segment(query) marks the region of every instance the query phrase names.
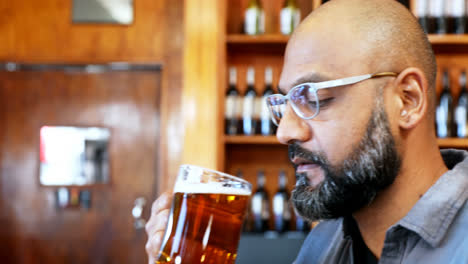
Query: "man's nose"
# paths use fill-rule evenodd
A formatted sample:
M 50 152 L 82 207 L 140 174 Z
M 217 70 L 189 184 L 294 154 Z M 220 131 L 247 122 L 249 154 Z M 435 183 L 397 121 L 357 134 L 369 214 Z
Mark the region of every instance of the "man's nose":
M 290 105 L 288 105 L 286 110 L 279 124 L 276 136 L 279 141 L 283 144 L 291 144 L 295 142 L 305 142 L 309 140 L 311 136 L 311 130 L 307 122 L 298 116 L 296 114 Z

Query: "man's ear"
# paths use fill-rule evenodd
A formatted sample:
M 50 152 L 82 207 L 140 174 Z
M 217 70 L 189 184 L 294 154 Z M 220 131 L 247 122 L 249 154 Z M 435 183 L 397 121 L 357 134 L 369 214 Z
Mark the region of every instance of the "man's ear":
M 400 108 L 399 125 L 401 129 L 409 129 L 413 128 L 424 119 L 427 113 L 429 104 L 428 91 L 428 81 L 422 70 L 412 67 L 406 69 L 399 74 L 396 79 L 394 84 L 397 90 Z

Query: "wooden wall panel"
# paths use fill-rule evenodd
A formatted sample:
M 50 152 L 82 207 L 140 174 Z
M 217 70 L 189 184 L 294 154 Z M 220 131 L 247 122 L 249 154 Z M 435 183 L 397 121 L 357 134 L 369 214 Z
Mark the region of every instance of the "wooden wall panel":
M 184 18 L 191 23 L 185 23 L 184 71 L 184 83 L 183 96 L 185 137 L 184 142 L 184 154 L 183 159 L 184 163 L 190 163 L 214 169 L 221 169 L 222 151 L 222 117 L 219 104 L 225 81 L 224 67 L 225 63 L 225 32 L 224 21 L 225 1 L 213 0 L 186 0 Z
M 165 20 L 169 18 L 166 13 L 166 9 L 170 7 L 173 1 L 161 1 L 135 0 L 135 19 L 133 24 L 129 26 L 105 24 L 71 24 L 71 1 L 52 0 L 36 1 L 18 0 L 16 1 L 8 1 L 3 9 L 9 19 L 7 21 L 3 18 L 7 28 L 13 28 L 13 37 L 14 41 L 13 50 L 9 46 L 6 51 L 0 47 L 0 58 L 27 61 L 82 61 L 133 60 L 143 60 L 162 61 L 165 53 L 164 47 L 167 42 L 164 38 Z M 11 35 L 4 37 L 11 40 Z
M 169 188 L 180 163 L 183 146 L 183 135 L 181 111 L 180 107 L 182 87 L 182 48 L 184 40 L 183 27 L 183 12 L 184 0 L 134 0 L 134 23 L 128 26 L 104 24 L 71 24 L 71 0 L 43 0 L 39 1 L 21 0 L 13 1 L 0 1 L 0 56 L 0 61 L 8 61 L 46 63 L 56 62 L 63 63 L 71 63 L 78 62 L 87 63 L 117 61 L 162 63 L 163 67 L 162 83 L 161 142 L 161 153 L 158 192 Z
M 185 0 L 164 0 L 164 17 L 162 29 L 164 33 L 162 37 L 165 41 L 164 46 L 162 58 L 163 64 L 163 77 L 161 101 L 161 151 L 160 162 L 161 172 L 158 178 L 159 182 L 158 189 L 159 193 L 173 187 L 172 186 L 182 159 L 184 130 L 183 131 L 182 110 L 183 107 L 181 103 L 182 98 L 183 82 L 183 49 L 185 41 L 184 32 L 184 12 Z
M 131 213 L 134 200 L 138 197 L 149 199 L 154 191 L 156 164 L 159 128 L 159 94 L 160 77 L 158 72 L 112 72 L 97 74 L 87 74 L 72 72 L 0 72 L 0 107 L 2 126 L 0 133 L 2 160 L 0 160 L 1 201 L 0 220 L 5 222 L 0 232 L 0 254 L 9 252 L 14 261 L 1 259 L 3 263 L 142 263 L 145 259 L 144 246 L 146 238 L 143 230 L 134 230 Z M 111 132 L 109 148 L 110 164 L 110 183 L 91 187 L 74 187 L 74 191 L 83 188 L 92 191 L 90 210 L 68 209 L 56 209 L 54 195 L 55 187 L 42 186 L 39 182 L 39 129 L 44 125 L 68 125 L 84 127 L 94 126 L 110 128 Z M 149 217 L 148 207 L 144 216 Z

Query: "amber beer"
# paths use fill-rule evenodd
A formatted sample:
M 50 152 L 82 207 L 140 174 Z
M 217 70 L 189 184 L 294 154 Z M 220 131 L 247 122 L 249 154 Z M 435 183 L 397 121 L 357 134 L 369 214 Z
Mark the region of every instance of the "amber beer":
M 241 228 L 251 192 L 251 185 L 244 180 L 225 174 L 197 167 L 185 165 L 181 167 L 181 171 L 175 186 L 172 207 L 160 253 L 156 263 L 173 263 L 177 264 L 184 263 L 194 264 L 199 263 L 234 263 L 237 255 L 237 248 L 240 237 Z

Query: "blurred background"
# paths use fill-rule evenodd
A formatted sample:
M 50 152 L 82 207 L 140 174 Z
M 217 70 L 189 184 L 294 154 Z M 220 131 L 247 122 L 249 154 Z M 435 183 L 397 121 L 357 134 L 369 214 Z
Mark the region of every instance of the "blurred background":
M 223 171 L 242 177 L 253 183 L 254 193 L 263 203 L 250 205 L 239 249 L 238 263 L 291 263 L 311 225 L 296 216 L 288 201 L 295 179 L 287 154 L 287 148 L 277 142 L 273 125 L 263 103 L 263 97 L 276 92 L 286 44 L 292 31 L 305 16 L 327 1 L 315 0 L 17 0 L 0 2 L 0 257 L 4 263 L 146 263 L 144 222 L 149 218 L 151 204 L 161 192 L 172 188 L 179 166 L 185 162 Z M 467 148 L 468 97 L 465 69 L 468 64 L 468 38 L 466 34 L 466 1 L 439 1 L 411 0 L 402 2 L 416 15 L 427 32 L 435 50 L 439 66 L 438 88 L 439 102 L 436 124 L 441 147 Z

